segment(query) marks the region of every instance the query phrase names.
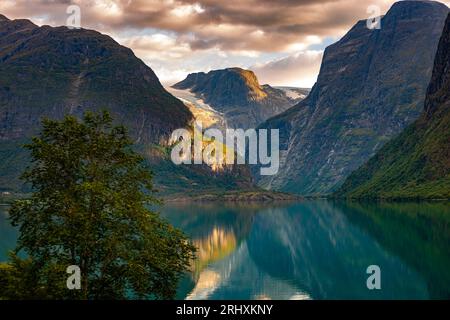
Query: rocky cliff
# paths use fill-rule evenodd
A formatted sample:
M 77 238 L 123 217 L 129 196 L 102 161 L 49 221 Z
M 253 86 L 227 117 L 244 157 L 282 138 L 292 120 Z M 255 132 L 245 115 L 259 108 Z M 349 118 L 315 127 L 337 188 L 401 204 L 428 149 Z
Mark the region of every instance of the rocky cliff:
M 420 118 L 397 137 L 385 145 L 373 158 L 352 174 L 348 178 L 335 195 L 356 198 L 415 198 L 450 199 L 450 16 L 448 16 L 435 59 L 433 74 L 427 92 L 424 110 Z
M 88 109 L 108 109 L 117 121 L 125 124 L 131 131 L 136 140 L 142 142 L 157 142 L 169 136 L 173 129 L 185 126 L 192 120 L 192 115 L 184 105 L 164 90 L 154 72 L 133 54 L 131 50 L 120 45 L 111 38 L 91 30 L 71 30 L 65 27 L 37 26 L 27 20 L 9 20 L 3 16 L 0 20 L 0 140 L 20 139 L 36 132 L 42 116 L 61 117 L 66 113 L 79 114 Z
M 189 90 L 203 100 L 213 108 L 223 114 L 228 126 L 234 128 L 254 128 L 259 124 L 271 117 L 284 111 L 296 104 L 302 97 L 301 95 L 295 96 L 290 95 L 284 90 L 272 87 L 269 85 L 260 85 L 256 76 L 252 71 L 239 68 L 229 68 L 221 70 L 214 70 L 207 73 L 201 72 L 188 75 L 186 79 L 174 85 L 173 88 L 181 90 Z
M 0 15 L 0 191 L 19 191 L 23 186 L 18 178 L 29 161 L 29 156 L 20 146 L 38 132 L 43 117 L 61 118 L 66 114 L 80 115 L 87 110 L 108 110 L 117 123 L 127 126 L 136 144 L 136 148 L 145 155 L 152 165 L 157 187 L 166 192 L 187 190 L 196 186 L 199 190 L 211 188 L 227 188 L 231 189 L 250 184 L 250 174 L 245 172 L 245 168 L 232 167 L 223 172 L 212 172 L 208 166 L 183 167 L 174 165 L 170 160 L 166 145 L 173 130 L 189 126 L 193 120 L 193 116 L 186 106 L 163 88 L 154 72 L 133 54 L 131 50 L 120 45 L 111 38 L 95 31 L 82 29 L 74 30 L 63 27 L 38 26 L 27 20 L 11 20 Z
M 259 184 L 267 188 L 304 194 L 327 193 L 336 189 L 348 175 L 371 157 L 388 141 L 419 117 L 422 110 L 427 86 L 431 76 L 434 57 L 448 10 L 446 6 L 438 2 L 426 1 L 401 1 L 394 4 L 381 21 L 381 29 L 367 29 L 365 20 L 359 21 L 340 41 L 326 48 L 318 79 L 309 96 L 294 107 L 262 124 L 261 128 L 273 128 L 280 129 L 281 148 L 281 169 L 277 175 L 259 178 Z

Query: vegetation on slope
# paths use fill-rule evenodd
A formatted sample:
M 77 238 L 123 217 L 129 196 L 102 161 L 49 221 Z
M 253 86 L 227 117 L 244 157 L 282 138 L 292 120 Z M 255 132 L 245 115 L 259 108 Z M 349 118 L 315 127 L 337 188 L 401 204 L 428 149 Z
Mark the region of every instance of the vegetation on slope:
M 430 199 L 450 199 L 450 15 L 446 23 L 436 56 L 433 74 L 427 93 L 424 111 L 420 118 L 396 138 L 388 143 L 369 161 L 350 176 L 336 193 L 337 196 L 352 198 L 407 198 Z

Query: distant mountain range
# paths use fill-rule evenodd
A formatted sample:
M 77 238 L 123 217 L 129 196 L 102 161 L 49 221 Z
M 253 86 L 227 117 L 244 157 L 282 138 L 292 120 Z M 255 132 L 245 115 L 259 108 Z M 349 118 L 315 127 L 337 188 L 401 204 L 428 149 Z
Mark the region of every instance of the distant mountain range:
M 183 81 L 179 82 L 172 86 L 176 90 L 188 90 L 201 99 L 212 108 L 222 114 L 227 126 L 233 128 L 254 128 L 267 119 L 288 109 L 306 97 L 310 90 L 308 89 L 285 87 L 276 88 L 266 84 L 260 85 L 256 76 L 252 71 L 239 68 L 229 68 L 221 70 L 214 70 L 207 73 L 202 72 L 190 74 Z
M 229 168 L 223 172 L 214 172 L 207 166 L 176 166 L 170 160 L 167 143 L 173 130 L 190 126 L 194 119 L 193 115 L 185 105 L 165 90 L 152 70 L 133 54 L 131 50 L 120 45 L 111 38 L 95 31 L 82 29 L 74 30 L 63 27 L 38 26 L 27 20 L 12 20 L 0 15 L 0 191 L 18 191 L 24 189 L 18 177 L 30 160 L 27 153 L 21 146 L 39 131 L 42 117 L 61 119 L 65 114 L 73 114 L 79 116 L 86 110 L 108 110 L 117 122 L 126 125 L 136 143 L 136 148 L 144 154 L 150 162 L 155 173 L 156 184 L 163 192 L 191 190 L 195 185 L 200 189 L 210 189 L 239 188 L 239 186 L 251 186 L 251 178 L 247 169 L 237 166 Z
M 433 73 L 425 101 L 425 109 L 419 119 L 406 129 L 397 137 L 388 143 L 367 163 L 349 176 L 349 177 L 335 195 L 356 198 L 415 198 L 450 199 L 450 15 L 448 16 L 435 59 Z
M 263 123 L 259 128 L 280 129 L 281 159 L 279 174 L 272 176 L 257 177 L 259 185 L 269 189 L 307 194 L 324 194 L 334 191 L 343 183 L 344 179 L 377 152 L 386 143 L 419 117 L 422 111 L 426 90 L 431 76 L 434 58 L 439 40 L 449 9 L 441 3 L 429 1 L 401 1 L 394 4 L 381 21 L 381 29 L 368 29 L 365 20 L 359 22 L 338 42 L 326 48 L 317 82 L 308 97 L 295 106 Z

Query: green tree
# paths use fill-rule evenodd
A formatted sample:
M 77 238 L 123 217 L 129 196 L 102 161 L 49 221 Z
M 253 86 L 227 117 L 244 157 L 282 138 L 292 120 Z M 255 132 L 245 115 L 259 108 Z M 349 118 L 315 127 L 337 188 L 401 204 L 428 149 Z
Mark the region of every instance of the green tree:
M 44 120 L 42 133 L 25 147 L 31 151 L 32 164 L 23 175 L 23 179 L 32 186 L 34 191 L 30 199 L 16 201 L 10 211 L 11 222 L 21 230 L 17 247 L 10 263 L 0 267 L 0 281 L 5 289 L 0 294 L 0 298 L 26 299 L 31 298 L 58 299 L 70 298 L 81 299 L 169 299 L 174 297 L 179 279 L 188 268 L 195 251 L 184 234 L 160 218 L 157 214 L 146 207 L 159 201 L 153 197 L 152 175 L 143 163 L 143 158 L 132 150 L 132 144 L 123 126 L 112 126 L 112 119 L 106 111 L 100 114 L 86 113 L 82 122 L 72 116 L 66 116 L 62 121 Z M 67 275 L 66 268 L 71 265 L 78 265 L 81 270 L 82 290 L 67 290 L 66 285 Z M 29 258 L 22 261 L 17 255 L 23 250 Z

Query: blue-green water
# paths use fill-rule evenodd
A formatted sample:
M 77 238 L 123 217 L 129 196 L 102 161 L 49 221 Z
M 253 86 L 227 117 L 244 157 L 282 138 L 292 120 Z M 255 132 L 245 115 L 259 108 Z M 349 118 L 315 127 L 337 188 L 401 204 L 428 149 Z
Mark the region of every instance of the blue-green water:
M 414 299 L 450 298 L 450 203 L 346 203 L 323 201 L 306 201 L 292 204 L 271 205 L 205 204 L 201 205 L 189 204 L 166 205 L 160 213 L 172 223 L 186 232 L 198 248 L 198 257 L 192 267 L 192 271 L 180 284 L 178 298 L 189 299 Z M 6 207 L 0 207 L 0 261 L 5 259 L 7 250 L 14 247 L 17 232 L 8 225 Z M 381 290 L 369 290 L 365 282 L 369 276 L 366 272 L 368 265 L 379 265 L 381 272 Z

